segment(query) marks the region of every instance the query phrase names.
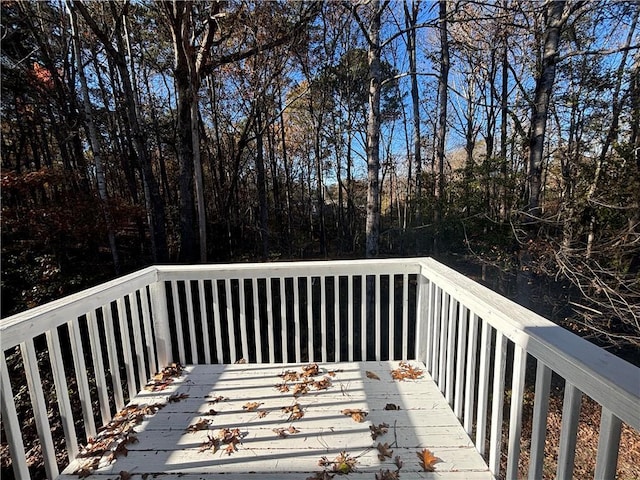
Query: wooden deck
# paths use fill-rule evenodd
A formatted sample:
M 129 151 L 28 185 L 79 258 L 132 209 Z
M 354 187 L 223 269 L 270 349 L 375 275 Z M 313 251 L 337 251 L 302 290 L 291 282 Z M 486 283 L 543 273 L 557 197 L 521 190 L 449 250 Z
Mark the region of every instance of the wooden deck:
M 325 478 L 317 474 L 324 470 L 318 463 L 324 456 L 329 463 L 323 468 L 331 473 L 334 459 L 343 452 L 356 459 L 355 469 L 346 478 L 373 478 L 382 471 L 396 472 L 395 457 L 403 462 L 399 472 L 402 479 L 421 478 L 464 479 L 476 480 L 493 478 L 484 462 L 431 378 L 426 372 L 417 380 L 396 381 L 390 373 L 399 366 L 398 362 L 319 363 L 320 374 L 309 379 L 308 392 L 294 397 L 293 390 L 301 381 L 288 381 L 289 392 L 281 392 L 275 385 L 283 383 L 282 373 L 288 371 L 302 372 L 303 364 L 274 364 L 202 365 L 190 366 L 164 390 L 152 392 L 143 389 L 131 403 L 139 405 L 165 404 L 155 413 L 147 416 L 135 427 L 137 442 L 126 445 L 127 451 L 110 464 L 94 470 L 88 478 L 99 480 L 126 478 L 173 478 L 192 480 L 201 478 L 258 479 L 288 479 Z M 201 447 L 211 438 L 216 438 L 224 428 L 239 429 L 241 440 L 233 454 L 225 453 L 225 443 L 215 452 Z M 434 472 L 424 472 L 417 454 L 427 448 L 442 461 L 434 464 Z M 60 478 L 78 479 L 77 472 L 88 459 L 79 458 L 66 468 Z M 344 409 L 361 410 L 368 414 L 361 423 L 342 413 Z M 303 412 L 302 418 L 294 419 L 282 409 L 297 404 Z M 370 428 L 383 423 L 388 424 L 388 431 L 374 440 Z M 378 443 L 389 445 L 392 456 L 379 459 Z M 319 390 L 311 383 L 328 377 L 331 383 L 328 389 Z M 204 429 L 191 432 L 188 428 L 199 423 Z M 259 402 L 257 409 L 251 411 L 249 402 Z M 290 434 L 287 430 L 291 425 L 300 431 Z M 387 410 L 393 405 L 399 406 L 399 410 Z M 418 368 L 419 362 L 408 362 Z

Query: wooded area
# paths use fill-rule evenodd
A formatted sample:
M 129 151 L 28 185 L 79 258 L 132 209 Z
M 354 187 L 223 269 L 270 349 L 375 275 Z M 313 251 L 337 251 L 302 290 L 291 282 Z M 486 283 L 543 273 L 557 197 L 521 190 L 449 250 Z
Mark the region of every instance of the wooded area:
M 320 1 L 108 1 L 2 1 L 2 314 L 10 314 L 149 263 L 443 254 L 469 250 L 490 259 L 567 281 L 578 294 L 573 304 L 578 326 L 616 343 L 640 345 L 640 49 L 637 26 L 640 7 L 636 2 L 471 0 L 428 2 L 418 0 Z

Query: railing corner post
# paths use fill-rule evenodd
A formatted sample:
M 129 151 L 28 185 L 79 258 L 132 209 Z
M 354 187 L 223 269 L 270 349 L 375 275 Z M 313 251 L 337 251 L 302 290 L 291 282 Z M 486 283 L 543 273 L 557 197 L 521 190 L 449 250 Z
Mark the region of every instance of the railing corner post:
M 166 290 L 164 281 L 159 280 L 150 285 L 150 289 L 152 305 L 152 312 L 153 324 L 156 346 L 157 361 L 159 369 L 169 365 L 172 360 L 172 354 L 171 339 L 169 327 L 168 311 Z
M 429 296 L 429 290 L 430 280 L 422 273 L 418 275 L 417 296 L 416 331 L 416 343 L 415 354 L 417 359 L 424 362 L 427 366 L 427 351 L 428 333 L 427 331 L 430 305 Z

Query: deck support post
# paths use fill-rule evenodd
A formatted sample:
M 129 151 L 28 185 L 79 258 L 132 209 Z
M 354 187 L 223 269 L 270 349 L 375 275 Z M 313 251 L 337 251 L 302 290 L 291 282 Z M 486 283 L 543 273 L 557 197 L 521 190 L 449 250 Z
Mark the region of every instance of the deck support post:
M 150 289 L 152 304 L 152 314 L 156 345 L 157 364 L 160 370 L 170 364 L 172 360 L 172 352 L 170 332 L 168 322 L 168 318 L 166 290 L 164 281 L 159 280 L 150 285 Z
M 415 355 L 418 360 L 428 364 L 428 361 L 426 357 L 428 337 L 427 336 L 427 324 L 430 304 L 428 292 L 430 283 L 426 276 L 421 273 L 418 277 L 417 306 L 416 317 L 416 342 Z
M 602 409 L 600 429 L 596 462 L 596 466 L 594 478 L 599 479 L 614 479 L 616 476 L 616 471 L 620 441 L 622 422 L 608 408 L 604 407 Z

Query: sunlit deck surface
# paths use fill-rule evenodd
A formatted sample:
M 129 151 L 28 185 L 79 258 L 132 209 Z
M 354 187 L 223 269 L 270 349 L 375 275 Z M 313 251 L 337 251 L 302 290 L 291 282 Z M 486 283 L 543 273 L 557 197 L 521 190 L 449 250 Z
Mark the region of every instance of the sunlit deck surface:
M 319 363 L 319 375 L 310 378 L 308 393 L 294 397 L 293 390 L 299 382 L 288 381 L 290 392 L 281 392 L 275 385 L 283 383 L 282 373 L 288 371 L 301 372 L 305 364 L 251 364 L 187 366 L 182 375 L 160 392 L 141 391 L 131 403 L 139 405 L 161 403 L 166 405 L 155 414 L 147 416 L 135 429 L 138 442 L 127 445 L 128 454 L 118 456 L 116 462 L 93 471 L 89 478 L 104 480 L 122 478 L 122 472 L 133 474 L 132 478 L 203 478 L 264 479 L 288 479 L 325 478 L 317 474 L 323 470 L 319 463 L 323 456 L 330 462 L 343 452 L 357 460 L 354 471 L 344 478 L 373 478 L 382 471 L 396 472 L 395 457 L 402 461 L 400 478 L 492 479 L 486 465 L 428 373 L 415 380 L 398 381 L 392 378 L 391 371 L 399 367 L 399 362 Z M 234 453 L 227 454 L 223 443 L 217 452 L 201 447 L 224 428 L 239 429 L 242 439 Z M 417 454 L 426 448 L 442 461 L 434 464 L 435 472 L 424 472 Z M 77 471 L 87 459 L 79 458 L 66 469 L 61 478 L 78 479 Z M 342 413 L 346 409 L 360 409 L 368 414 L 361 423 Z M 304 414 L 303 418 L 293 419 L 282 409 L 298 403 Z M 388 424 L 388 431 L 374 440 L 369 426 Z M 393 456 L 379 459 L 378 443 L 388 444 Z M 318 390 L 311 384 L 326 377 L 330 378 L 331 386 L 325 390 Z M 189 432 L 187 428 L 203 420 L 210 422 L 204 430 Z M 279 434 L 278 429 L 287 429 L 291 426 L 300 431 L 292 434 Z M 259 402 L 259 406 L 253 412 L 246 408 L 249 402 Z M 421 367 L 419 362 L 408 362 L 412 366 Z M 400 410 L 388 410 L 392 405 L 397 405 Z M 332 465 L 323 467 L 330 472 Z

